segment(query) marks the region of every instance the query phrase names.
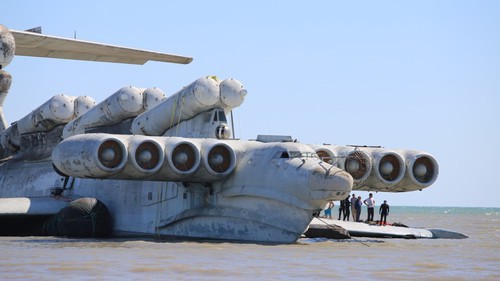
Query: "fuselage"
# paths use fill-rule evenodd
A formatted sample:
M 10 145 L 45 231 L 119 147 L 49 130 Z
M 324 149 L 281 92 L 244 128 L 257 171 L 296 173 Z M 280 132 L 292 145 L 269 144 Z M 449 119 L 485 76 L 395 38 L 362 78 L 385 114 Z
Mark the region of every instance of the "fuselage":
M 113 225 L 113 235 L 127 235 L 177 237 L 288 243 L 296 241 L 307 227 L 314 213 L 323 207 L 325 200 L 341 200 L 351 191 L 352 179 L 348 174 L 335 167 L 326 165 L 316 158 L 313 150 L 305 145 L 294 143 L 267 143 L 236 141 L 227 140 L 223 142 L 236 151 L 237 161 L 231 174 L 220 179 L 207 181 L 199 179 L 195 182 L 184 179 L 181 183 L 162 180 L 124 179 L 112 179 L 126 176 L 119 173 L 92 178 L 81 178 L 60 175 L 54 170 L 52 158 L 36 161 L 15 160 L 7 161 L 0 166 L 1 193 L 2 197 L 50 197 L 55 187 L 64 191 L 60 196 L 72 199 L 83 197 L 93 197 L 103 202 L 109 209 Z

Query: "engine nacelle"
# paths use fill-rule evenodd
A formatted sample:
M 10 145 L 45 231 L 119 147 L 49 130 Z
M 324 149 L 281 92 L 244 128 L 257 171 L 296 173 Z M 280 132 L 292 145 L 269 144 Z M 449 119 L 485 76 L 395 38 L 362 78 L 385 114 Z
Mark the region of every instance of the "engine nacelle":
M 402 156 L 396 152 L 383 148 L 361 147 L 359 148 L 369 155 L 372 160 L 372 172 L 369 178 L 358 189 L 364 190 L 391 191 L 391 188 L 398 185 L 404 177 L 406 168 L 405 166 L 405 162 Z
M 83 134 L 71 137 L 59 143 L 52 152 L 52 161 L 56 168 L 62 173 L 70 176 L 84 178 L 110 178 L 125 168 L 128 158 L 127 144 L 129 136 L 98 134 Z
M 194 182 L 208 183 L 216 181 L 229 175 L 236 168 L 237 158 L 234 149 L 226 143 L 211 139 L 191 139 L 175 137 L 156 137 L 125 135 L 99 134 L 80 134 L 64 140 L 56 146 L 52 153 L 53 163 L 60 173 L 70 176 L 84 178 L 117 179 L 127 179 L 161 181 Z
M 203 162 L 203 166 L 208 174 L 216 178 L 221 178 L 228 175 L 234 170 L 236 163 L 236 155 L 233 149 L 227 144 L 222 142 L 212 141 L 207 140 L 203 144 L 202 148 Z
M 398 189 L 402 189 L 402 191 L 407 191 L 420 190 L 429 186 L 435 182 L 438 176 L 439 172 L 439 167 L 437 162 L 434 157 L 427 153 L 421 151 L 411 150 L 398 150 L 399 153 L 405 157 L 406 167 L 406 173 L 404 178 L 402 182 L 398 185 Z
M 201 161 L 201 157 L 199 149 L 199 146 L 192 142 L 179 138 L 167 138 L 166 144 L 167 148 L 166 153 L 169 170 L 173 173 L 172 177 L 186 178 L 192 175 L 199 169 Z
M 353 146 L 312 145 L 318 155 L 323 161 L 336 166 L 346 171 L 353 177 L 354 181 L 353 189 L 359 190 L 376 191 L 398 192 L 418 190 L 426 187 L 430 185 L 437 179 L 438 171 L 438 165 L 435 159 L 430 155 L 424 152 L 409 150 L 393 150 L 377 147 Z
M 372 170 L 372 159 L 370 155 L 357 147 L 347 146 L 332 146 L 332 150 L 333 154 L 337 156 L 339 160 L 338 163 L 338 167 L 347 172 L 353 177 L 353 181 L 354 187 L 363 185 L 370 175 Z
M 338 163 L 339 159 L 331 149 L 326 146 L 322 145 L 311 145 L 311 146 L 315 151 L 319 159 L 323 160 L 322 161 L 334 166 L 339 167 Z
M 143 179 L 157 173 L 162 167 L 165 161 L 165 148 L 164 144 L 154 139 L 137 136 L 138 137 L 129 138 L 128 147 L 128 152 L 129 158 L 126 167 L 122 173 L 132 179 Z
M 198 182 L 193 176 L 200 166 L 201 161 L 201 157 L 199 149 L 199 145 L 194 142 L 196 140 L 191 140 L 175 137 L 145 137 L 147 138 L 156 140 L 164 146 L 164 156 L 165 160 L 158 173 L 155 174 L 147 178 L 148 180 L 169 181 L 189 181 Z M 204 182 L 203 178 L 201 181 Z

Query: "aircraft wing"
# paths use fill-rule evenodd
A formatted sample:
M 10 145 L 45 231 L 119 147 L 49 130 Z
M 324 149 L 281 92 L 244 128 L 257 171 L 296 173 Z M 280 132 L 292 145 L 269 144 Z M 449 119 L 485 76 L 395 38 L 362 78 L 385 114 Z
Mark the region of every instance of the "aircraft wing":
M 157 61 L 183 64 L 187 64 L 191 62 L 193 58 L 183 56 L 143 50 L 117 46 L 66 38 L 57 37 L 24 31 L 10 30 L 14 37 L 16 44 L 15 55 L 55 58 L 93 61 L 136 64 L 144 64 L 149 61 Z

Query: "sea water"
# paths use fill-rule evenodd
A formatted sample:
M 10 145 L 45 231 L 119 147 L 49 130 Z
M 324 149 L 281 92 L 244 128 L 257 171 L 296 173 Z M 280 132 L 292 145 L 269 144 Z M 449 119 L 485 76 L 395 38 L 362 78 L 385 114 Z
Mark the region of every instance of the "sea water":
M 61 280 L 61 278 L 75 280 L 328 280 L 500 280 L 500 208 L 413 207 L 397 207 L 392 207 L 388 220 L 405 224 L 409 226 L 449 230 L 468 235 L 468 239 L 387 239 L 355 238 L 347 240 L 312 239 L 302 238 L 294 244 L 280 245 L 216 242 L 160 242 L 149 240 L 97 239 L 73 239 L 50 237 L 0 237 L 0 280 Z

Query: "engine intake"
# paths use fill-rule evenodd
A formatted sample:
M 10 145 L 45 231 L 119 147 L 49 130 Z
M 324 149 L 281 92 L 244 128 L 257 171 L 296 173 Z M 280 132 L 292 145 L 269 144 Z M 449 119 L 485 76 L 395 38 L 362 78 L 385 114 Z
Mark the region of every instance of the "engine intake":
M 126 137 L 97 134 L 90 134 L 88 135 L 77 135 L 61 142 L 56 146 L 52 153 L 52 159 L 54 164 L 58 170 L 67 175 L 77 177 L 106 178 L 123 170 L 127 162 L 128 156 L 127 146 L 125 145 L 127 141 Z
M 368 178 L 372 170 L 372 159 L 370 155 L 364 151 L 360 150 L 360 148 L 352 146 L 344 146 L 322 145 L 324 146 L 313 145 L 314 149 L 321 160 L 329 164 L 334 165 L 347 172 L 353 177 L 354 186 L 361 186 Z
M 318 156 L 322 161 L 332 165 L 338 166 L 337 156 L 330 150 L 328 149 L 320 148 L 315 150 Z
M 435 182 L 437 178 L 438 174 L 438 166 L 437 162 L 431 155 L 421 152 L 409 151 L 411 152 L 407 152 L 407 165 L 408 167 L 407 172 L 409 180 L 409 186 L 415 189 L 420 189 L 428 186 Z
M 354 183 L 353 188 L 359 190 L 367 190 L 399 192 L 418 190 L 429 186 L 437 179 L 438 173 L 438 165 L 435 159 L 430 155 L 424 152 L 412 150 L 391 150 L 378 147 L 360 146 L 312 145 L 319 157 L 325 162 L 335 165 L 349 173 L 354 178 Z
M 235 169 L 237 161 L 236 151 L 228 144 L 214 139 L 189 139 L 177 137 L 159 137 L 103 134 L 83 134 L 72 136 L 58 144 L 54 149 L 52 155 L 52 160 L 57 171 L 62 174 L 74 177 L 87 178 L 145 180 L 208 183 L 217 181 L 228 175 Z
M 99 160 L 98 164 L 102 165 L 102 169 L 114 169 L 118 167 L 123 161 L 125 159 L 124 154 L 126 155 L 125 150 L 122 143 L 116 140 L 110 139 L 100 143 L 98 151 L 97 156 Z
M 139 172 L 143 174 L 152 174 L 157 172 L 162 166 L 164 162 L 164 149 L 159 143 L 154 140 L 148 139 L 143 140 L 136 144 L 131 144 L 131 148 L 130 155 L 132 158 L 132 163 Z
M 180 142 L 180 143 L 173 145 L 167 153 L 168 161 L 169 165 L 174 172 L 180 175 L 192 174 L 196 171 L 200 164 L 200 154 L 198 148 L 192 143 L 185 141 Z
M 203 156 L 204 165 L 209 173 L 214 176 L 219 177 L 227 175 L 232 172 L 235 167 L 236 161 L 236 156 L 234 150 L 228 145 L 224 143 L 216 143 L 205 148 L 204 158 Z
M 370 173 L 372 166 L 370 157 L 367 153 L 363 151 L 358 150 L 350 152 L 346 155 L 345 160 L 340 162 L 343 167 L 342 168 L 349 173 L 353 177 L 354 181 L 362 182 L 362 181 L 366 180 Z

